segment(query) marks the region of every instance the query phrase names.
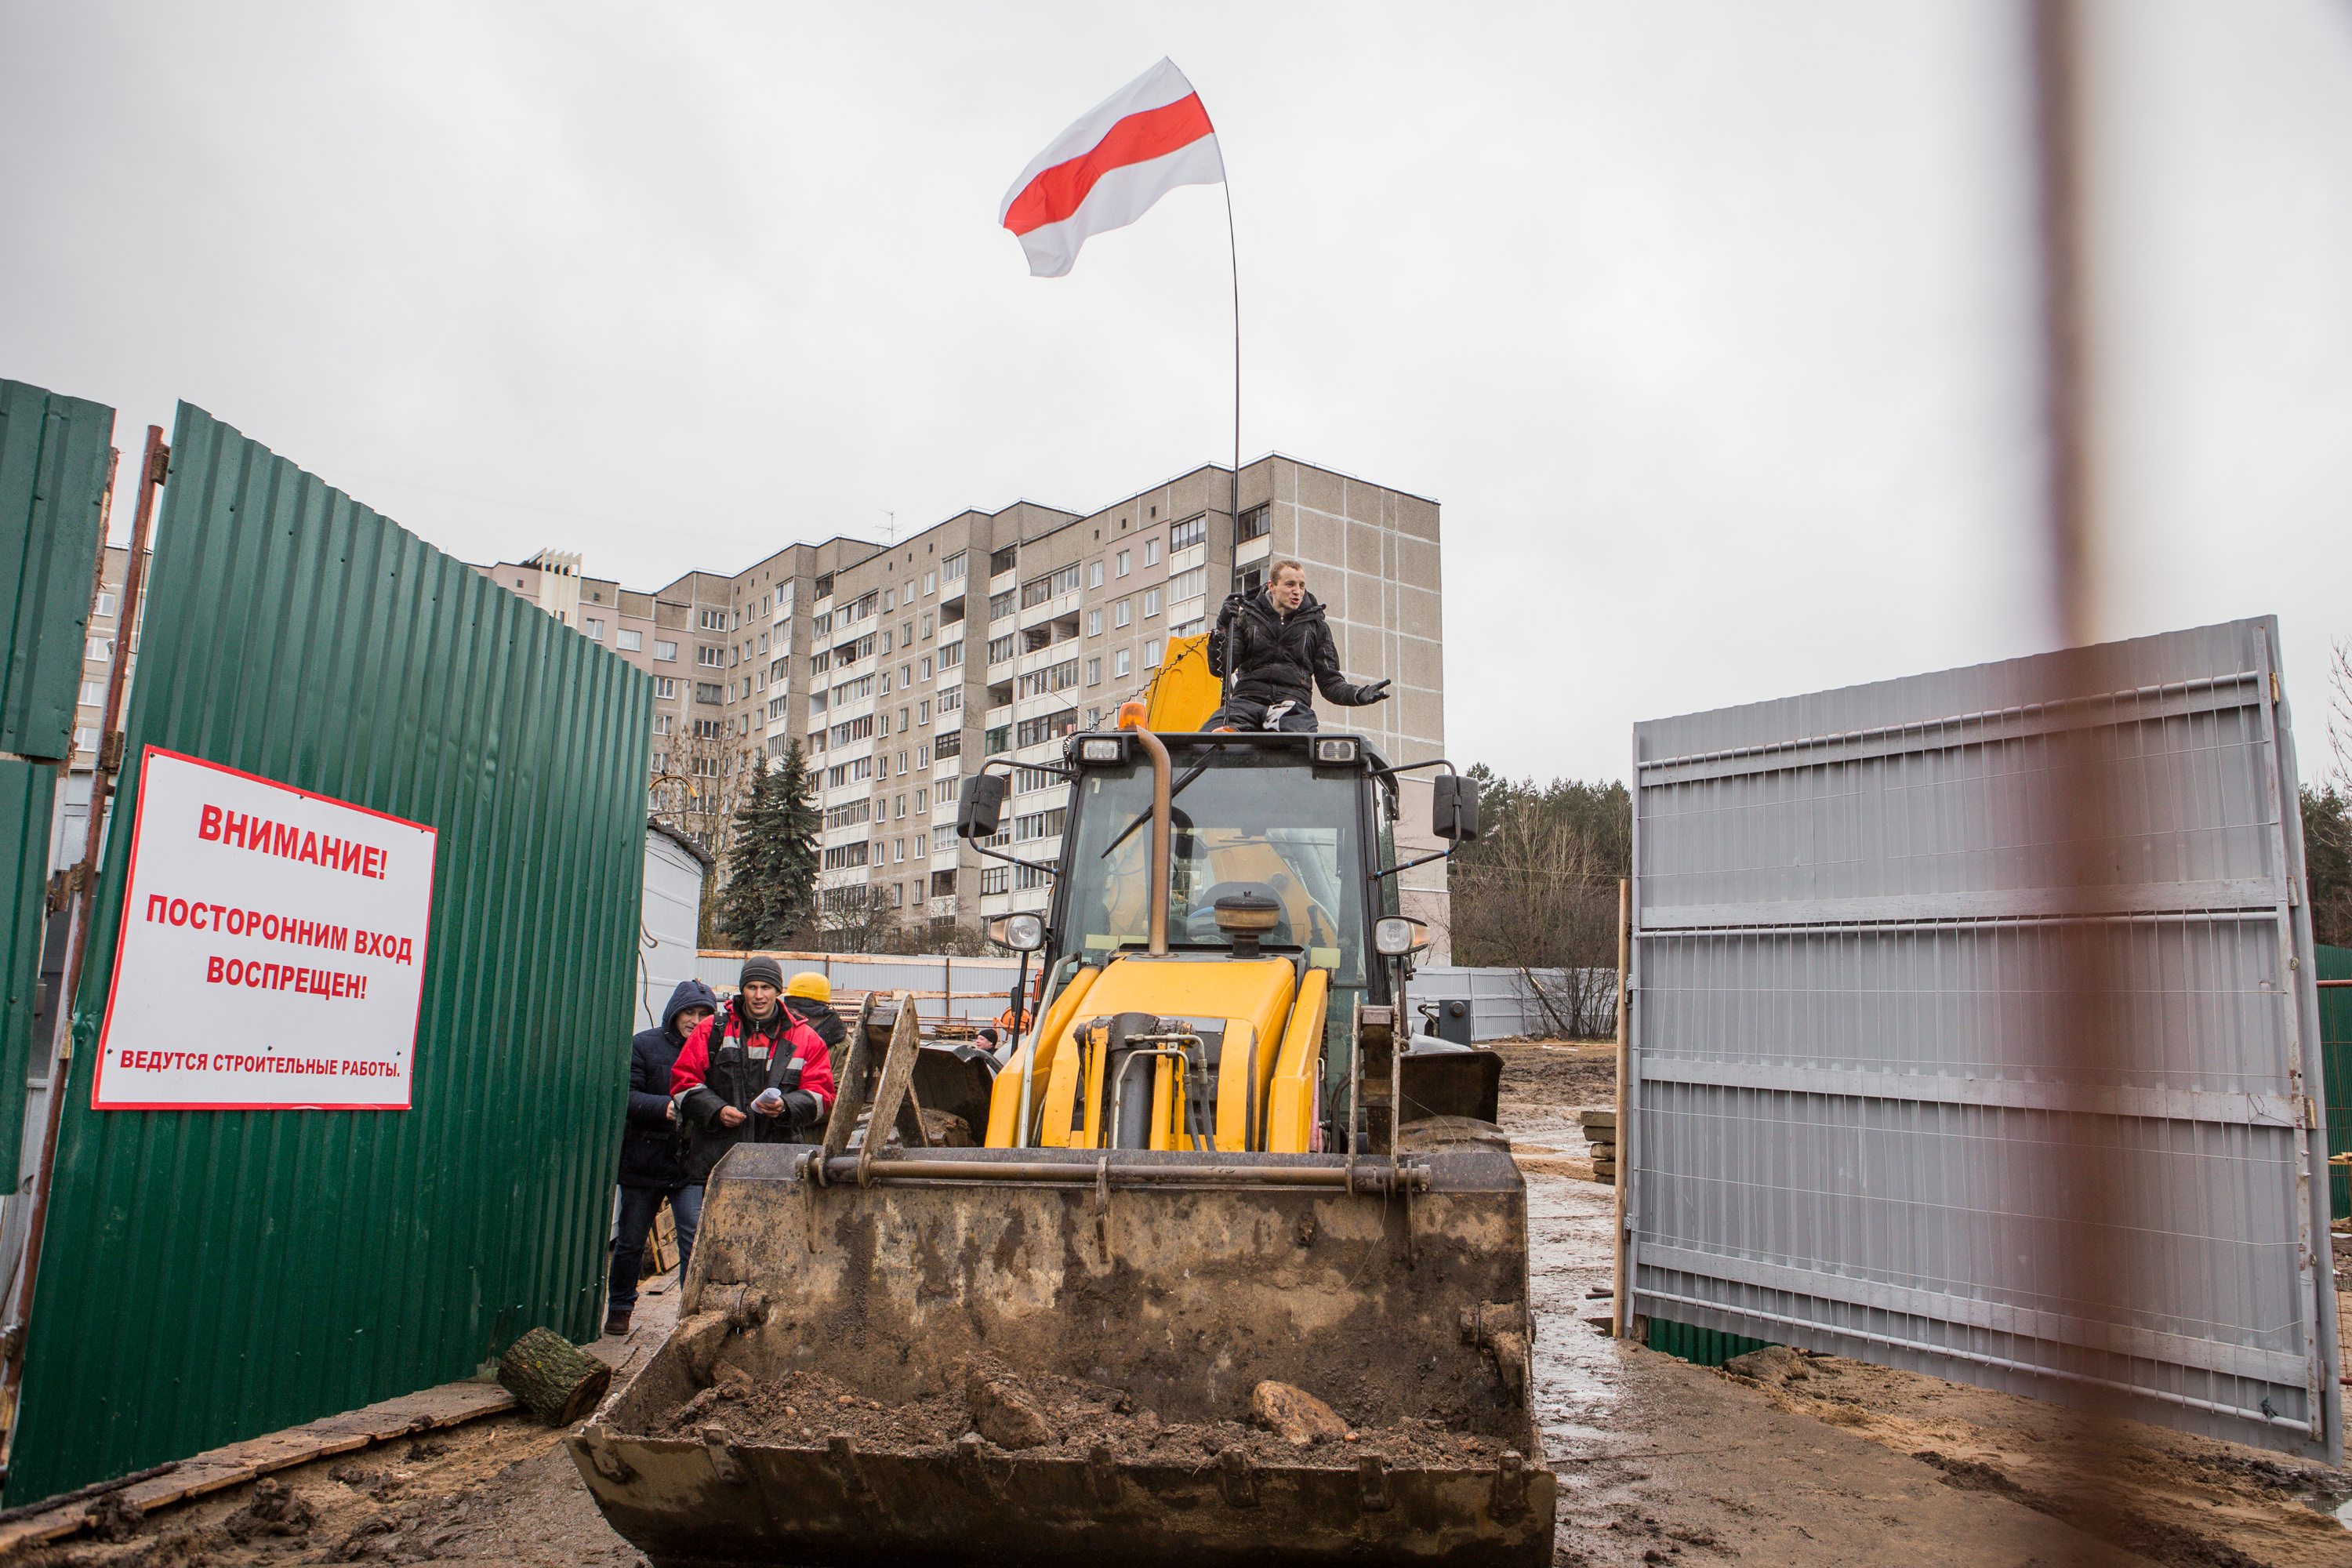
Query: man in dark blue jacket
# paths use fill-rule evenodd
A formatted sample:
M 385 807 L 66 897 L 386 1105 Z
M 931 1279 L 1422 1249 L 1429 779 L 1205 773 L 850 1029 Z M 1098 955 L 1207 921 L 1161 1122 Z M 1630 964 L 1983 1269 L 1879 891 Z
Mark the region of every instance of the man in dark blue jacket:
M 690 1178 L 685 1165 L 685 1146 L 668 1090 L 675 1061 L 688 1037 L 717 1010 L 718 997 L 702 981 L 690 979 L 677 984 L 665 1010 L 661 1027 L 640 1032 L 634 1037 L 627 1116 L 619 1166 L 620 1213 L 611 1267 L 605 1334 L 628 1332 L 647 1237 L 663 1200 L 670 1203 L 679 1252 L 681 1275 L 690 1258 L 704 1188 Z

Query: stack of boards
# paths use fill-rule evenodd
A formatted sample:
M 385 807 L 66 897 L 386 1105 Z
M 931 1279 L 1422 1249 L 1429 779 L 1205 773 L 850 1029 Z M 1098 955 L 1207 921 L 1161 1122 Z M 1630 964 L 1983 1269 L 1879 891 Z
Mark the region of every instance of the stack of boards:
M 1584 1134 L 1591 1145 L 1594 1180 L 1614 1184 L 1617 1173 L 1616 1152 L 1618 1112 L 1612 1110 L 1587 1110 L 1580 1113 Z

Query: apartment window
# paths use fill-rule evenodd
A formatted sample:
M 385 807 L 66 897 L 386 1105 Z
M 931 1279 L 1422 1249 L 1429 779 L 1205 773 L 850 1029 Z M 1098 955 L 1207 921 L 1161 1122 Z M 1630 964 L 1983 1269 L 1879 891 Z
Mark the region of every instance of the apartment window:
M 707 668 L 727 668 L 727 649 L 721 647 L 710 645 L 697 645 L 698 665 Z
M 666 714 L 656 714 L 653 723 L 653 733 L 658 736 L 667 736 L 672 733 L 672 716 Z
M 935 592 L 939 574 L 935 572 L 925 573 L 922 584 L 922 594 L 928 597 Z
M 887 614 L 896 608 L 896 600 L 895 592 L 891 590 L 883 590 L 881 596 L 880 609 Z
M 1270 505 L 1262 504 L 1244 512 L 1239 521 L 1236 532 L 1237 542 L 1244 542 L 1264 537 L 1270 532 Z
M 1244 595 L 1255 594 L 1264 584 L 1263 567 L 1253 567 L 1236 574 L 1235 592 Z
M 1132 649 L 1121 648 L 1113 655 L 1113 679 L 1123 679 L 1129 677 L 1131 671 Z
M 784 716 L 786 699 L 782 695 L 771 700 L 768 706 L 768 718 L 772 721 L 779 720 Z
M 660 699 L 673 700 L 677 697 L 678 682 L 676 678 L 657 677 L 654 679 L 656 696 Z
M 1143 595 L 1143 616 L 1147 618 L 1157 616 L 1160 613 L 1161 590 L 1155 587 L 1146 590 Z
M 604 623 L 600 618 L 583 618 L 582 625 L 584 635 L 591 640 L 603 641 Z
M 880 641 L 880 651 L 887 654 L 891 651 L 893 647 L 892 633 L 887 629 L 879 634 Z M 873 639 L 869 637 L 866 641 L 869 645 Z
M 719 683 L 697 682 L 695 688 L 695 698 L 698 702 L 716 705 L 723 702 L 722 688 Z
M 656 661 L 674 662 L 677 656 L 677 644 L 674 641 L 656 639 L 654 646 L 654 657 Z
M 955 837 L 953 826 L 950 825 L 938 825 L 931 831 L 931 848 L 934 854 L 944 854 L 952 850 Z
M 892 690 L 892 678 L 890 672 L 886 670 L 880 673 L 880 690 L 882 694 L 887 696 Z
M 998 755 L 1011 748 L 1011 726 L 1000 726 L 984 731 L 983 738 L 983 756 Z
M 1017 546 L 1009 546 L 993 552 L 990 559 L 990 572 L 992 576 L 1014 570 L 1017 561 Z
M 729 629 L 727 613 L 724 609 L 705 609 L 698 612 L 698 629 L 723 631 Z
M 1085 684 L 1090 687 L 1100 685 L 1102 659 L 1097 657 L 1089 658 L 1086 662 Z
M 1049 885 L 1052 873 L 1041 868 L 1026 866 L 1009 868 L 1014 874 L 1014 886 L 1017 890 L 1029 890 Z
M 897 770 L 899 776 L 905 776 L 908 771 L 908 752 L 901 751 L 897 753 Z
M 1131 602 L 1123 598 L 1113 606 L 1112 626 L 1116 628 L 1125 628 L 1132 623 Z
M 909 729 L 909 717 L 910 710 L 907 707 L 901 707 L 898 712 L 897 731 L 903 733 Z
M 657 775 L 667 772 L 667 757 L 666 753 L 656 752 L 652 754 L 651 763 L 651 771 Z
M 960 688 L 951 688 L 941 692 L 937 700 L 937 711 L 942 716 L 961 709 L 962 693 Z
M 1097 707 L 1087 709 L 1087 713 L 1086 728 L 1090 731 L 1101 730 L 1101 722 L 1102 710 Z
M 1088 574 L 1088 585 L 1093 588 L 1102 588 L 1105 581 L 1105 563 L 1098 558 L 1090 563 Z
M 965 552 L 960 551 L 951 554 L 944 560 L 940 570 L 942 581 L 950 584 L 963 580 L 967 574 L 967 562 Z
M 103 701 L 106 683 L 102 680 L 86 680 L 80 683 L 79 701 L 81 706 L 100 706 Z
M 1011 867 L 997 865 L 982 868 L 981 875 L 981 893 L 984 896 L 1004 893 L 1008 890 Z
M 115 594 L 108 592 L 100 592 L 96 596 L 94 614 L 100 616 L 110 616 L 116 614 L 117 597 Z
M 1158 639 L 1150 639 L 1144 646 L 1144 665 L 1146 668 L 1156 668 L 1160 663 L 1161 645 Z
M 1130 552 L 1125 549 L 1117 552 L 1114 575 L 1122 578 L 1129 574 L 1130 566 L 1129 558 Z
M 1205 542 L 1206 519 L 1204 515 L 1173 526 L 1169 536 L 1168 548 L 1171 553 Z
M 1016 844 L 1034 841 L 1038 839 L 1056 837 L 1062 832 L 1066 813 L 1065 808 L 1056 808 L 1045 812 L 1015 817 L 1013 827 L 1013 840 Z
M 932 658 L 927 656 L 919 661 L 919 680 L 928 682 L 932 679 L 934 671 Z
M 692 775 L 698 777 L 718 777 L 719 768 L 716 759 L 702 757 L 691 760 L 689 770 Z
M 1031 671 L 1017 677 L 1015 699 L 1026 699 L 1068 689 L 1078 684 L 1078 661 L 1074 658 L 1043 669 Z
M 1038 744 L 1070 734 L 1076 730 L 1076 713 L 1074 710 L 1064 710 L 1056 713 L 1021 721 L 1016 727 L 1015 745 L 1024 747 Z
M 1145 540 L 1143 545 L 1143 565 L 1149 567 L 1158 563 L 1160 558 L 1160 542 L 1156 538 Z
M 86 651 L 87 660 L 102 662 L 110 659 L 113 647 L 112 639 L 92 638 L 88 641 Z
M 843 869 L 862 867 L 867 865 L 868 845 L 862 841 L 855 844 L 836 847 L 824 851 L 824 868 L 827 870 Z
M 813 582 L 813 591 L 815 597 L 819 599 L 829 597 L 833 592 L 834 581 L 833 574 L 828 573 L 816 575 Z
M 1014 637 L 1010 634 L 990 639 L 987 651 L 988 662 L 992 665 L 1010 660 L 1013 654 Z
M 1171 604 L 1204 595 L 1206 591 L 1206 569 L 1204 565 L 1189 569 L 1171 579 L 1169 588 L 1169 597 Z
M 927 641 L 933 637 L 935 617 L 931 613 L 927 612 L 920 617 L 920 637 Z
M 939 781 L 935 787 L 934 800 L 935 805 L 943 806 L 955 804 L 960 793 L 960 779 L 949 778 Z
M 615 645 L 617 649 L 623 651 L 641 651 L 643 644 L 642 631 L 623 628 L 615 633 Z
M 693 732 L 697 739 L 717 739 L 721 737 L 722 726 L 719 720 L 695 720 Z
M 943 762 L 958 757 L 961 752 L 961 732 L 952 731 L 938 735 L 933 749 L 933 758 L 937 761 Z
M 1103 615 L 1101 609 L 1097 608 L 1087 611 L 1087 636 L 1099 636 L 1103 628 Z
M 992 621 L 1007 617 L 1014 613 L 1015 590 L 1007 589 L 992 595 L 989 602 L 989 617 Z

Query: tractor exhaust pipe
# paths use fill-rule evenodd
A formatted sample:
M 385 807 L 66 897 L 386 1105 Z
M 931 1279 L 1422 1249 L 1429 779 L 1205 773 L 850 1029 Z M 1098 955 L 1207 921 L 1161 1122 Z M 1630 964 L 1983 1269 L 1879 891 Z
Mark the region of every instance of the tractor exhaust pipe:
M 1139 701 L 1123 705 L 1119 716 L 1120 728 L 1133 731 L 1153 764 L 1153 784 L 1149 892 L 1150 901 L 1148 952 L 1164 956 L 1168 951 L 1168 914 L 1171 879 L 1171 760 L 1163 742 L 1145 725 L 1145 707 Z

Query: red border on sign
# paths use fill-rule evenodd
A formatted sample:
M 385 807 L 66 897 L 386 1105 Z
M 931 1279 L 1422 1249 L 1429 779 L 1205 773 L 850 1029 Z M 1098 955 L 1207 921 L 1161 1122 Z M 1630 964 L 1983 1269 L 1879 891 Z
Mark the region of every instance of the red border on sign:
M 421 965 L 416 1015 L 413 1016 L 408 1100 L 401 1102 L 324 1105 L 297 1101 L 186 1104 L 180 1101 L 99 1103 L 100 1089 L 105 1068 L 107 1043 L 114 1016 L 116 992 L 122 975 L 122 951 L 130 923 L 130 889 L 135 885 L 140 836 L 147 820 L 144 795 L 148 761 L 162 756 L 254 782 L 303 798 L 319 801 L 415 828 L 430 835 L 427 874 L 428 898 L 424 941 L 429 953 L 431 909 L 428 891 L 437 859 L 437 828 L 223 764 L 149 744 L 142 749 L 131 846 L 126 877 L 123 910 L 119 916 L 117 947 L 101 1030 L 97 1042 L 89 1110 L 93 1111 L 134 1110 L 219 1111 L 236 1110 L 407 1110 L 413 1109 L 415 1060 L 415 1037 L 421 1016 L 423 995 Z

